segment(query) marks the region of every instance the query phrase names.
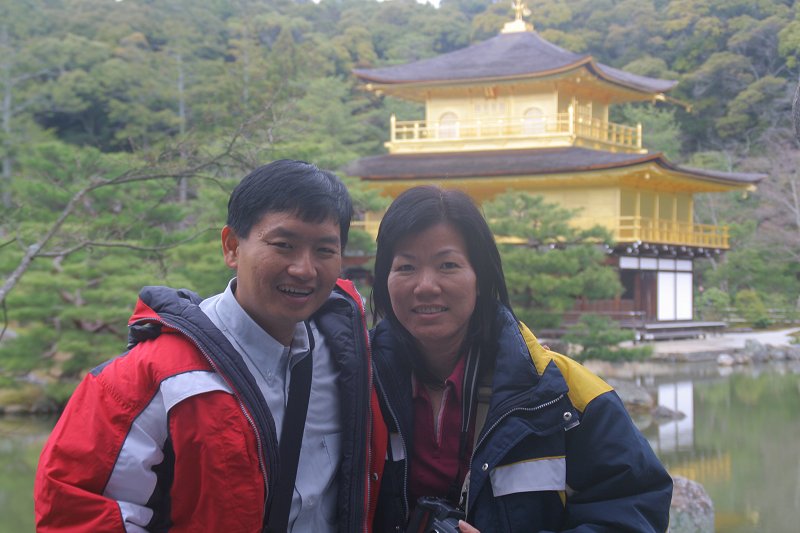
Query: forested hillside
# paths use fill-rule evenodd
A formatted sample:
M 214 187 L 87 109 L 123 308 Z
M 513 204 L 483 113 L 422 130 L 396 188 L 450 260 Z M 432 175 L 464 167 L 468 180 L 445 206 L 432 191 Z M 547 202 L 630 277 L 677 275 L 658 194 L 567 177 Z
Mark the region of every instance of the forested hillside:
M 0 329 L 6 331 L 0 348 L 0 379 L 8 383 L 25 374 L 38 381 L 43 368 L 68 379 L 125 348 L 126 322 L 139 287 L 148 284 L 187 286 L 206 296 L 219 290 L 230 275 L 222 264 L 218 241 L 228 192 L 250 167 L 281 157 L 304 159 L 335 171 L 356 158 L 382 152 L 391 112 L 402 118 L 422 118 L 422 111 L 411 104 L 367 94 L 352 75 L 352 69 L 396 64 L 451 51 L 493 36 L 513 17 L 510 0 L 442 0 L 439 8 L 409 0 L 112 0 L 0 0 L 0 91 L 2 95 L 0 201 Z M 633 73 L 681 81 L 671 96 L 687 105 L 665 103 L 616 109 L 619 122 L 643 122 L 645 146 L 687 166 L 769 174 L 755 194 L 706 197 L 696 208 L 698 222 L 731 225 L 733 250 L 722 260 L 706 261 L 696 277 L 704 292 L 698 310 L 709 312 L 729 304 L 795 309 L 800 290 L 800 151 L 790 123 L 791 98 L 799 75 L 800 23 L 796 2 L 784 0 L 527 0 L 536 30 L 555 44 Z M 352 189 L 362 208 L 381 202 L 352 183 Z M 369 238 L 355 234 L 350 253 L 370 250 Z

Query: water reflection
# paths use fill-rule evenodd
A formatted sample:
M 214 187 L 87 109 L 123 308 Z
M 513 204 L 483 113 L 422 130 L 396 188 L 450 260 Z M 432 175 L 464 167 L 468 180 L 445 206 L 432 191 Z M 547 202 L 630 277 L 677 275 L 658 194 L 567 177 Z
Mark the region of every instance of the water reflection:
M 683 450 L 691 450 L 694 446 L 693 433 L 694 425 L 694 401 L 693 384 L 690 380 L 659 385 L 657 391 L 657 404 L 684 415 L 683 418 L 659 424 L 657 444 L 654 448 L 659 453 L 675 452 Z
M 638 382 L 655 396 L 659 404 L 684 414 L 685 418 L 658 423 L 648 419 L 640 426 L 656 452 L 673 475 L 681 475 L 703 484 L 714 502 L 718 531 L 736 533 L 765 532 L 776 533 L 797 531 L 800 504 L 800 364 L 725 368 L 721 369 L 714 363 L 675 363 L 659 365 L 648 364 L 638 377 Z M 41 448 L 54 423 L 54 419 L 16 418 L 0 417 L 0 517 L 0 533 L 34 532 L 32 494 L 34 473 Z
M 46 439 L 55 424 L 55 418 L 15 417 L 0 417 L 0 517 L 0 533 L 22 533 L 34 531 L 33 499 L 32 498 L 34 477 L 39 455 Z
M 672 475 L 681 475 L 703 484 L 714 503 L 717 531 L 737 533 L 754 532 L 796 532 L 800 494 L 800 416 L 800 365 L 752 366 L 720 369 L 715 365 L 693 365 L 673 365 L 640 379 L 641 384 L 656 394 L 658 404 L 686 415 L 681 419 L 652 424 L 643 432 Z

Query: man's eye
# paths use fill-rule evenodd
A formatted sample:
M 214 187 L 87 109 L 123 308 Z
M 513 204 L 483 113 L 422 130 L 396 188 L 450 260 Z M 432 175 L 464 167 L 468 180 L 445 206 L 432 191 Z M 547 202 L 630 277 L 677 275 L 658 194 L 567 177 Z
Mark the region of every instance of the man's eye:
M 334 255 L 338 254 L 338 250 L 336 249 L 324 247 L 318 249 L 319 252 L 326 255 Z
M 268 245 L 271 246 L 283 249 L 287 249 L 291 248 L 291 246 L 288 242 L 282 241 L 268 241 Z

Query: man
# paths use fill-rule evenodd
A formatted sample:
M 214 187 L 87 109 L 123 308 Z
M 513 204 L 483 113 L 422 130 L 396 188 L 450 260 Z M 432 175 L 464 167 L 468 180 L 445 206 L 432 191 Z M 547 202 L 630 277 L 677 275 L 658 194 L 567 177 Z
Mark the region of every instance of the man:
M 130 350 L 90 372 L 76 390 L 42 452 L 34 488 L 37 531 L 210 531 L 228 533 L 251 531 L 369 531 L 380 477 L 386 437 L 372 382 L 362 300 L 349 281 L 337 280 L 352 213 L 351 199 L 339 178 L 305 162 L 280 160 L 257 169 L 243 179 L 229 198 L 227 223 L 222 232 L 223 256 L 236 275 L 224 292 L 203 301 L 190 291 L 146 286 L 130 321 Z M 294 382 L 302 383 L 300 367 L 310 368 L 311 381 L 296 470 L 279 443 L 297 417 L 284 417 Z M 295 482 L 282 491 L 279 481 L 289 475 L 295 475 Z

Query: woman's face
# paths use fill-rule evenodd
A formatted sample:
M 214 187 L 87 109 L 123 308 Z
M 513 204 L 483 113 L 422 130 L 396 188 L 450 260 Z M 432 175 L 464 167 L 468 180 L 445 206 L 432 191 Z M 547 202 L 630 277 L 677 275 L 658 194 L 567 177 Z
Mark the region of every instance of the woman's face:
M 452 358 L 461 346 L 466 335 L 469 321 L 475 307 L 477 295 L 477 278 L 468 257 L 465 241 L 461 234 L 449 223 L 440 223 L 418 234 L 408 236 L 398 243 L 388 277 L 388 289 L 392 308 L 399 321 L 419 342 L 426 356 Z

